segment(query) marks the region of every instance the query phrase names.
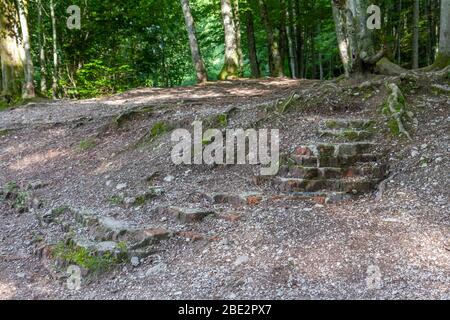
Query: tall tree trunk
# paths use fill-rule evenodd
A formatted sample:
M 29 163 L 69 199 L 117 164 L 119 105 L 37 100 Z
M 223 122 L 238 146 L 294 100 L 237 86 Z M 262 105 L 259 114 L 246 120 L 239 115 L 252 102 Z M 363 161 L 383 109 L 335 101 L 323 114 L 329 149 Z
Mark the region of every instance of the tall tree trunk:
M 441 0 L 440 25 L 440 33 L 438 54 L 434 65 L 438 68 L 443 68 L 450 65 L 450 0 Z
M 242 47 L 241 34 L 241 25 L 240 21 L 239 4 L 239 0 L 233 0 L 232 6 L 235 30 L 236 38 L 236 44 L 238 56 L 239 66 L 239 74 L 242 78 L 243 74 L 243 69 L 244 59 Z
M 316 56 L 315 43 L 314 26 L 312 26 L 308 29 L 310 29 L 309 36 L 310 44 L 310 48 L 311 66 L 312 66 L 311 71 L 311 77 L 312 79 L 316 79 L 317 77 L 317 71 Z
M 430 10 L 431 6 L 430 4 L 430 0 L 426 0 L 424 8 L 425 10 L 425 14 L 427 22 L 427 40 L 426 53 L 427 65 L 433 64 L 432 63 L 432 55 L 433 57 L 432 50 L 432 11 Z
M 289 57 L 288 47 L 288 43 L 286 29 L 287 24 L 286 23 L 286 9 L 285 0 L 279 0 L 280 4 L 280 14 L 279 35 L 280 54 L 281 60 L 281 65 L 284 71 L 285 61 L 287 61 Z
M 260 76 L 260 70 L 259 63 L 257 55 L 255 35 L 254 32 L 254 27 L 253 14 L 250 8 L 246 12 L 246 21 L 247 41 L 248 47 L 249 57 L 251 68 L 252 77 L 255 78 L 259 78 Z
M 47 90 L 47 85 L 46 78 L 47 74 L 46 69 L 45 44 L 45 34 L 42 23 L 42 4 L 41 0 L 38 0 L 37 7 L 38 5 L 38 27 L 39 33 L 38 37 L 39 41 L 39 51 L 40 71 L 41 75 L 40 82 L 40 89 L 41 93 L 45 95 Z
M 402 0 L 399 0 L 397 3 L 398 20 L 397 25 L 396 44 L 396 48 L 397 64 L 400 65 L 401 63 L 401 44 L 402 26 Z
M 21 89 L 19 85 L 17 85 L 19 79 L 23 77 L 23 66 L 24 56 L 23 47 L 19 45 L 17 23 L 18 24 L 16 10 L 10 1 L 0 0 L 0 4 L 2 7 L 2 11 L 0 11 L 0 56 L 2 71 L 2 91 L 0 95 L 6 97 L 7 101 L 11 100 L 11 97 L 18 96 L 20 93 Z
M 413 19 L 413 58 L 412 65 L 413 69 L 418 69 L 419 67 L 419 30 L 420 4 L 420 0 L 414 0 Z
M 343 64 L 346 76 L 348 77 L 370 71 L 371 66 L 378 62 L 384 56 L 384 49 L 376 53 L 375 51 L 371 33 L 366 24 L 366 11 L 368 7 L 366 0 L 332 0 L 333 15 L 335 22 L 336 32 L 341 59 Z
M 27 4 L 25 0 L 16 0 L 16 4 L 18 12 L 21 29 L 22 35 L 22 42 L 24 50 L 25 55 L 24 66 L 24 70 L 25 80 L 24 87 L 22 92 L 22 96 L 24 99 L 35 98 L 34 75 L 34 68 L 32 59 L 31 54 L 30 41 L 27 18 L 26 13 L 26 6 Z
M 266 1 L 264 0 L 259 0 L 262 18 L 266 29 L 268 50 L 269 56 L 269 61 L 270 73 L 272 77 L 282 77 L 284 76 L 279 48 L 279 45 L 275 38 L 272 26 L 270 19 Z
M 240 66 L 239 68 L 239 57 L 237 45 L 236 33 L 236 29 L 234 23 L 232 8 L 231 4 L 231 0 L 221 0 L 221 10 L 223 21 L 225 37 L 225 58 L 224 65 L 219 75 L 219 79 L 222 80 L 237 78 L 239 75 Z
M 319 73 L 319 79 L 322 80 L 323 80 L 324 76 L 323 64 L 322 60 L 322 54 L 319 48 L 318 51 L 318 55 Z M 318 35 L 320 35 L 321 31 L 321 25 L 322 21 L 319 21 L 319 25 L 318 23 L 317 28 Z M 313 40 L 314 42 L 314 37 Z
M 189 0 L 181 0 L 181 3 L 184 15 L 187 30 L 188 34 L 193 64 L 196 71 L 197 83 L 203 83 L 207 81 L 207 72 L 202 58 L 197 39 L 194 20 L 191 12 L 189 4 Z
M 293 16 L 295 23 L 295 28 L 294 28 L 296 36 L 296 54 L 298 71 L 297 72 L 299 78 L 305 77 L 305 69 L 304 48 L 304 44 L 302 32 L 303 32 L 303 28 L 300 17 L 301 17 L 300 0 L 294 0 Z
M 288 4 L 286 12 L 287 22 L 286 33 L 287 33 L 289 52 L 289 62 L 292 78 L 296 79 L 297 77 L 298 79 L 297 68 L 298 70 L 297 64 L 297 60 L 295 54 L 295 38 L 294 40 L 295 35 L 294 26 L 293 11 L 293 7 L 292 0 L 288 0 Z
M 50 0 L 50 9 L 52 28 L 53 51 L 53 64 L 52 85 L 52 95 L 53 99 L 56 99 L 58 94 L 58 68 L 59 70 L 58 62 L 57 41 L 57 32 L 56 25 L 55 8 L 54 1 Z

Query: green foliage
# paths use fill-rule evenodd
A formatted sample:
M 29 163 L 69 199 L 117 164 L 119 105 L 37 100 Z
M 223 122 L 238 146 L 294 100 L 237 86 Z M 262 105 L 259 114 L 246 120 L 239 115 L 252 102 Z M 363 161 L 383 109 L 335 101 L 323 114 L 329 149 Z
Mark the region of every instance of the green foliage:
M 133 77 L 134 72 L 132 68 L 128 65 L 115 66 L 111 67 L 105 65 L 103 60 L 95 59 L 92 61 L 84 65 L 76 74 L 77 84 L 77 88 L 69 93 L 76 93 L 79 97 L 86 98 L 112 94 L 124 91 L 133 87 L 135 84 Z

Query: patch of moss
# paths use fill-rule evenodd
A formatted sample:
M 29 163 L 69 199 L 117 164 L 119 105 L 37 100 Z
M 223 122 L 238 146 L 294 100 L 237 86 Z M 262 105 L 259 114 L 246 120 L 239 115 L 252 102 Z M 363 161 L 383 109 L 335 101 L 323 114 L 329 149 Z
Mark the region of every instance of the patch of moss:
M 0 137 L 3 137 L 9 134 L 9 131 L 6 129 L 0 129 Z
M 339 124 L 338 121 L 334 120 L 327 120 L 325 123 L 326 127 L 330 129 L 335 129 L 339 128 Z
M 93 252 L 85 248 L 77 246 L 71 241 L 60 241 L 55 247 L 53 251 L 53 256 L 58 259 L 61 259 L 70 264 L 75 264 L 91 272 L 96 273 L 100 273 L 109 270 L 112 266 L 116 265 L 122 261 L 121 258 L 110 253 L 105 253 L 101 255 L 97 255 Z
M 109 203 L 112 205 L 119 205 L 123 204 L 124 200 L 124 198 L 118 195 L 114 195 L 109 198 Z
M 172 126 L 164 122 L 158 122 L 154 124 L 150 130 L 150 133 L 149 140 L 153 140 L 162 135 L 168 132 L 172 129 Z
M 91 149 L 95 147 L 96 146 L 96 142 L 95 140 L 91 138 L 86 138 L 88 139 L 83 139 L 83 140 L 79 142 L 78 147 L 79 150 L 82 151 L 86 151 Z
M 358 141 L 360 139 L 360 135 L 357 131 L 349 129 L 347 130 L 345 130 L 342 134 L 345 139 L 352 141 Z
M 146 202 L 150 199 L 154 197 L 154 194 L 152 194 L 148 193 L 148 194 L 141 195 L 137 197 L 133 204 L 136 206 L 141 206 L 145 205 Z
M 70 211 L 70 207 L 68 206 L 61 206 L 59 207 L 58 207 L 52 210 L 52 215 L 57 216 L 58 216 Z
M 394 118 L 390 118 L 388 121 L 388 126 L 390 131 L 392 135 L 397 136 L 401 135 L 400 134 L 400 130 L 398 126 L 397 122 Z
M 20 213 L 27 211 L 30 197 L 30 193 L 26 191 L 21 190 L 19 186 L 14 182 L 8 182 L 0 193 L 1 196 L 0 199 L 3 202 L 7 202 L 9 206 L 15 210 Z

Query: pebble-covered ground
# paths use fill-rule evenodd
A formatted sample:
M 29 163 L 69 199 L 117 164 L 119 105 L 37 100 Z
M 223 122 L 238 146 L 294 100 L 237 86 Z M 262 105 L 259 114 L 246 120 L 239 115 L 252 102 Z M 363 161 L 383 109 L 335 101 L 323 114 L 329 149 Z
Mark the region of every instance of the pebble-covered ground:
M 37 103 L 0 113 L 0 188 L 14 181 L 33 200 L 23 213 L 6 201 L 0 202 L 0 299 L 450 299 L 450 270 L 449 147 L 450 106 L 448 84 L 440 84 L 440 90 L 430 90 L 430 84 L 401 83 L 408 105 L 417 120 L 412 129 L 412 140 L 390 136 L 379 110 L 387 94 L 383 83 L 360 87 L 351 83 L 281 80 L 263 80 L 222 83 L 190 88 L 162 89 L 139 89 L 112 97 L 85 101 L 59 101 L 51 103 Z M 378 132 L 376 141 L 388 151 L 390 174 L 377 191 L 342 202 L 321 204 L 282 197 L 268 185 L 254 186 L 251 178 L 259 172 L 259 166 L 243 165 L 236 166 L 174 165 L 170 160 L 171 144 L 169 132 L 164 132 L 150 141 L 145 140 L 151 128 L 160 123 L 174 123 L 188 127 L 193 120 L 203 120 L 225 112 L 229 113 L 228 126 L 246 128 L 262 118 L 262 127 L 280 128 L 282 151 L 292 151 L 295 147 L 316 142 L 318 124 L 327 119 L 376 119 Z M 153 253 L 146 258 L 127 260 L 98 275 L 87 275 L 77 292 L 67 287 L 67 272 L 48 254 L 37 254 L 37 248 L 59 242 L 67 236 L 67 224 L 43 223 L 41 217 L 50 210 L 65 206 L 136 224 L 172 230 L 177 235 L 154 246 Z M 217 213 L 197 223 L 182 223 L 165 210 L 170 206 L 185 208 L 205 208 Z M 242 205 L 213 204 L 207 196 L 218 193 L 236 195 L 251 193 L 263 195 L 262 201 Z M 279 100 L 286 101 L 293 93 L 297 94 L 292 109 L 271 118 L 267 108 Z M 125 111 L 149 106 L 152 111 L 128 120 L 119 127 L 113 124 L 114 118 Z M 128 204 L 150 186 L 165 191 L 159 196 L 137 206 Z

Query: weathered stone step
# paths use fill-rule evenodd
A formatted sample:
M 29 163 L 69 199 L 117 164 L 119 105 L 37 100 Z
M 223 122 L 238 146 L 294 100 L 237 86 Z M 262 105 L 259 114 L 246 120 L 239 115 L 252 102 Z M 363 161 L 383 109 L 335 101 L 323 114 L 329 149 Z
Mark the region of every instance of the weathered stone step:
M 283 197 L 284 200 L 290 200 L 311 201 L 320 204 L 325 204 L 338 202 L 351 199 L 352 197 L 351 195 L 345 192 L 335 192 L 330 191 L 326 192 L 291 192 Z
M 315 145 L 309 146 L 299 146 L 291 156 L 312 157 L 342 156 L 349 156 L 366 153 L 370 153 L 371 151 L 376 149 L 377 146 L 378 145 L 372 142 L 362 141 L 357 142 L 335 143 L 319 143 Z
M 341 130 L 318 130 L 318 133 L 320 137 L 325 137 L 332 138 L 337 140 L 360 141 L 365 141 L 370 140 L 373 136 L 373 132 L 365 130 L 343 129 L 339 129 Z
M 289 157 L 288 164 L 289 166 L 296 165 L 311 167 L 325 168 L 326 167 L 340 167 L 338 168 L 345 167 L 354 165 L 358 163 L 377 162 L 383 158 L 383 154 L 375 153 L 373 154 L 359 154 L 351 156 L 323 156 L 319 157 L 311 156 L 305 156 L 293 155 Z
M 372 178 L 383 178 L 387 172 L 387 165 L 381 165 L 375 162 L 369 162 L 354 165 L 349 167 L 310 167 L 298 165 L 288 166 L 283 166 L 280 168 L 279 175 L 291 178 L 308 179 L 334 179 L 361 176 L 369 176 Z
M 276 177 L 273 182 L 273 186 L 281 192 L 291 193 L 292 192 L 305 192 L 330 191 L 343 192 L 355 194 L 369 192 L 374 189 L 380 180 L 363 177 L 348 179 L 304 179 L 288 178 Z
M 376 123 L 374 120 L 366 119 L 330 119 L 323 122 L 322 125 L 323 126 L 329 129 L 343 129 L 350 128 L 362 130 L 369 129 L 374 127 Z

